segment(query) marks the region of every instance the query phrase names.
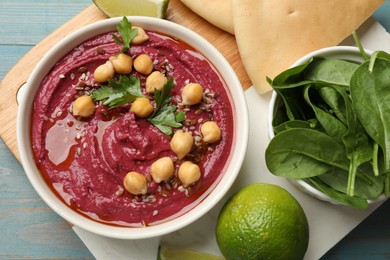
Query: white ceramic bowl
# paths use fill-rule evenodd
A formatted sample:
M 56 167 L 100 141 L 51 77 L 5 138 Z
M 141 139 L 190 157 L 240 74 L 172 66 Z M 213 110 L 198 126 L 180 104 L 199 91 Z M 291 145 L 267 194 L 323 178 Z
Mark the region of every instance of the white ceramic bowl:
M 112 18 L 89 25 L 67 36 L 52 48 L 42 59 L 35 68 L 28 80 L 26 88 L 21 98 L 17 116 L 17 139 L 21 162 L 30 181 L 39 195 L 53 210 L 67 221 L 88 231 L 104 236 L 123 239 L 137 239 L 155 237 L 177 230 L 193 222 L 210 210 L 225 194 L 233 183 L 240 169 L 245 155 L 248 138 L 249 124 L 247 105 L 241 85 L 232 68 L 222 55 L 207 41 L 192 31 L 177 24 L 164 20 L 146 17 L 127 17 L 131 23 L 152 31 L 157 31 L 177 38 L 187 43 L 196 49 L 209 59 L 222 75 L 230 91 L 233 100 L 234 124 L 235 128 L 234 133 L 232 154 L 224 175 L 211 193 L 199 204 L 187 213 L 170 221 L 157 225 L 139 228 L 129 228 L 103 224 L 85 217 L 65 205 L 49 188 L 38 170 L 34 161 L 32 152 L 30 130 L 33 99 L 43 79 L 55 63 L 71 50 L 86 40 L 101 33 L 115 30 L 116 26 L 122 18 Z
M 304 56 L 295 62 L 291 67 L 295 67 L 307 62 L 310 58 L 315 57 L 342 59 L 356 62 L 361 63 L 364 61 L 362 57 L 358 48 L 351 46 L 334 46 L 320 49 L 310 53 Z M 296 179 L 288 179 L 293 184 L 300 190 L 318 199 L 329 202 L 333 204 L 340 205 L 340 203 L 302 180 Z M 269 106 L 268 123 L 268 129 L 269 137 L 272 138 L 275 136 L 272 125 L 272 121 L 275 113 L 275 109 L 277 108 L 281 101 L 278 97 L 276 92 L 273 91 L 271 99 Z M 375 200 L 369 200 L 368 203 L 370 204 L 375 202 L 382 201 L 387 198 L 385 196 L 381 196 Z M 364 51 L 370 56 L 373 52 L 369 50 Z

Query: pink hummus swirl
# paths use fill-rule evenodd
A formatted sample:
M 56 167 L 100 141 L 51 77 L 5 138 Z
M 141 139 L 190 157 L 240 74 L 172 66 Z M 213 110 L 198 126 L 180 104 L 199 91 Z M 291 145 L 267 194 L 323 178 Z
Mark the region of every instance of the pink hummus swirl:
M 96 67 L 106 62 L 112 56 L 120 50 L 121 46 L 113 42 L 111 32 L 97 36 L 86 41 L 61 58 L 44 79 L 35 97 L 31 130 L 33 151 L 37 165 L 48 184 L 61 200 L 79 213 L 104 223 L 131 227 L 152 225 L 167 221 L 188 212 L 203 200 L 215 186 L 223 175 L 230 156 L 234 129 L 231 97 L 223 80 L 211 63 L 201 54 L 185 43 L 165 35 L 148 31 L 149 41 L 141 45 L 133 45 L 127 54 L 134 58 L 143 52 L 152 58 L 155 70 L 161 71 L 175 80 L 175 87 L 172 92 L 173 102 L 186 112 L 186 120 L 182 129 L 191 132 L 196 142 L 191 153 L 183 159 L 197 163 L 201 170 L 201 180 L 185 189 L 176 176 L 168 182 L 155 183 L 150 176 L 150 167 L 153 162 L 164 156 L 176 158 L 170 147 L 171 136 L 165 135 L 145 119 L 138 119 L 129 109 L 129 105 L 114 109 L 109 109 L 98 101 L 94 114 L 87 118 L 76 118 L 71 112 L 72 104 L 77 96 L 88 94 L 101 86 L 94 81 L 93 74 Z M 196 82 L 202 85 L 205 91 L 204 100 L 200 105 L 189 107 L 180 107 L 181 89 L 189 82 Z M 144 195 L 132 195 L 123 188 L 123 179 L 129 171 L 136 171 L 145 175 L 148 180 L 148 192 Z M 202 122 L 213 119 L 221 129 L 222 137 L 218 142 L 211 144 L 202 143 L 200 129 Z M 140 78 L 143 91 L 145 76 L 133 71 L 132 74 Z M 182 160 L 175 160 L 176 174 Z

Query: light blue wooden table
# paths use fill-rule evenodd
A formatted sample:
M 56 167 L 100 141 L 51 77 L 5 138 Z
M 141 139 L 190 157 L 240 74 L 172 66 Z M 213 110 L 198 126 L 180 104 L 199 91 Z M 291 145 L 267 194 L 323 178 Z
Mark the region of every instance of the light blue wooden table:
M 0 259 L 46 259 L 50 258 L 63 259 L 87 259 L 94 258 L 81 241 L 64 220 L 58 216 L 42 202 L 27 179 L 21 166 L 0 138 Z M 26 52 L 61 25 L 92 3 L 90 0 L 65 0 L 61 2 L 52 0 L 0 0 L 0 79 L 2 79 L 10 69 Z M 390 202 L 389 200 L 324 256 L 323 259 L 390 259 Z M 390 32 L 390 0 L 386 0 L 385 4 L 373 15 Z

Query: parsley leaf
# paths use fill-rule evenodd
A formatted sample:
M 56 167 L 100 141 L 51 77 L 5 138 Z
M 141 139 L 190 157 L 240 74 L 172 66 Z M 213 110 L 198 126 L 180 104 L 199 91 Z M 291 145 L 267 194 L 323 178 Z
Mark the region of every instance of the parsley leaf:
M 140 79 L 132 75 L 128 76 L 124 75 L 121 75 L 118 81 L 112 79 L 108 81 L 108 86 L 104 85 L 99 89 L 95 90 L 91 95 L 93 99 L 98 100 L 104 100 L 103 105 L 108 105 L 110 109 L 118 107 L 133 101 L 138 97 L 144 96 L 141 89 Z
M 149 123 L 150 122 L 162 132 L 168 135 L 174 134 L 172 128 L 178 128 L 183 126 L 180 122 L 184 121 L 185 117 L 185 112 L 179 112 L 175 113 L 177 109 L 177 107 L 173 105 L 169 105 L 169 102 L 173 99 L 170 93 L 174 86 L 174 81 L 172 77 L 168 79 L 168 80 L 161 91 L 155 89 L 153 98 L 156 104 L 156 109 L 152 115 L 148 119 Z
M 156 104 L 156 112 L 157 112 L 165 106 L 167 106 L 172 99 L 172 97 L 170 94 L 171 91 L 174 87 L 174 81 L 173 77 L 170 77 L 167 82 L 164 86 L 162 90 L 160 91 L 156 89 L 154 89 L 154 94 L 153 99 L 155 100 Z
M 139 29 L 135 28 L 133 29 L 131 24 L 125 16 L 124 16 L 120 23 L 120 24 L 117 25 L 117 30 L 122 38 L 121 40 L 117 35 L 113 34 L 112 33 L 113 40 L 114 38 L 115 43 L 120 44 L 124 45 L 123 46 L 120 52 L 124 53 L 130 48 L 130 44 L 133 39 L 137 34 Z
M 148 121 L 152 123 L 155 126 L 162 132 L 165 134 L 170 135 L 173 133 L 172 128 L 178 128 L 182 126 L 182 124 L 176 121 L 175 112 L 177 108 L 176 106 L 166 106 L 154 117 L 153 118 L 149 118 Z

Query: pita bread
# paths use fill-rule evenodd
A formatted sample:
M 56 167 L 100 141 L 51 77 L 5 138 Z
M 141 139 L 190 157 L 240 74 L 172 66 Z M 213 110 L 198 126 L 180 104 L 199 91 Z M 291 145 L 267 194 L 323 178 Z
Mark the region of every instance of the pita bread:
M 242 60 L 249 76 L 257 91 L 261 94 L 272 89 L 266 81 L 266 76 L 272 79 L 277 75 L 289 67 L 299 58 L 310 52 L 320 48 L 337 45 L 355 30 L 385 1 L 383 0 L 326 0 L 321 1 L 305 0 L 280 0 L 276 1 L 258 0 L 232 0 L 232 11 L 235 35 Z
M 200 16 L 212 24 L 219 28 L 232 34 L 234 34 L 233 28 L 233 24 L 231 6 L 231 1 L 229 0 L 181 0 L 187 7 Z

